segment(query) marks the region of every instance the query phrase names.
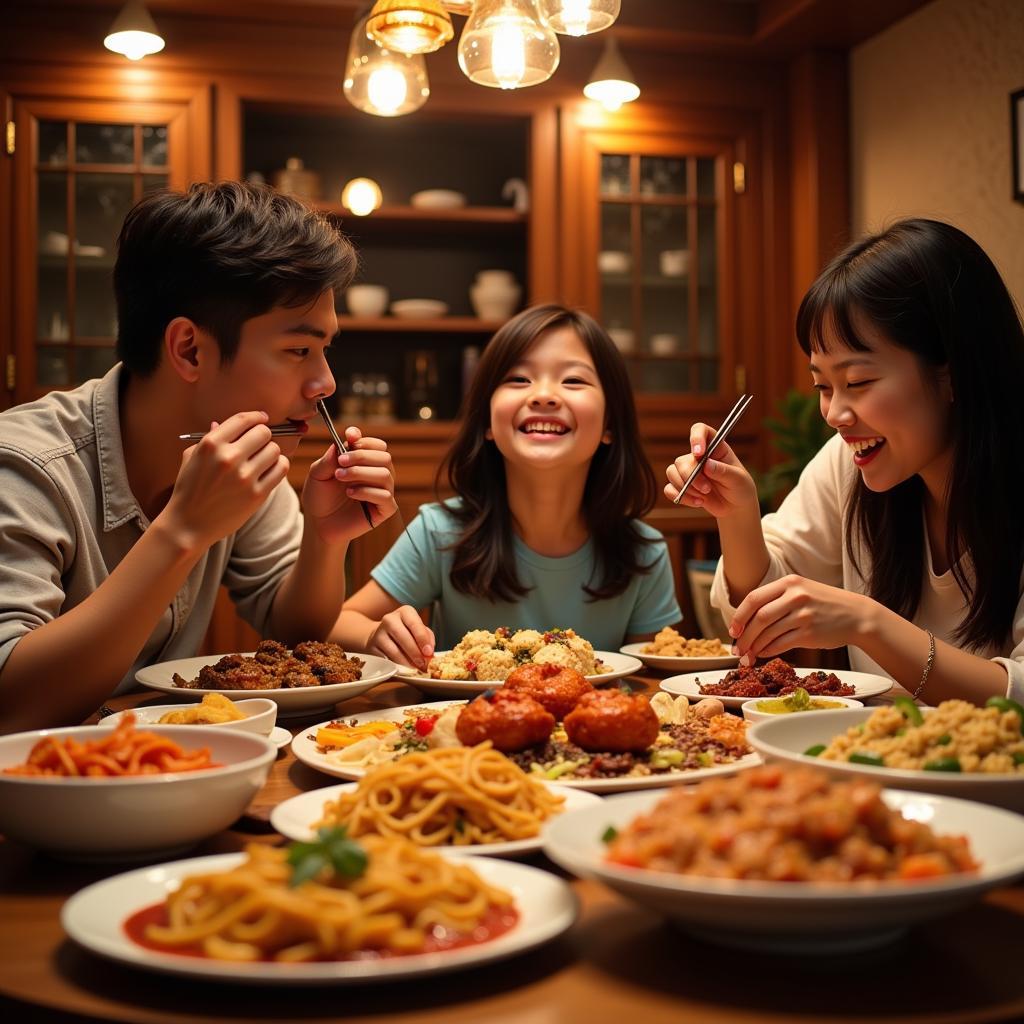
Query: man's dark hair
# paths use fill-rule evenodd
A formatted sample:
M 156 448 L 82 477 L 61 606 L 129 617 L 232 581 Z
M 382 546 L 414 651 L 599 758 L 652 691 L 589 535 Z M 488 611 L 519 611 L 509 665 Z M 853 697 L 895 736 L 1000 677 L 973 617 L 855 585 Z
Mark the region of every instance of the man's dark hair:
M 164 329 L 175 317 L 187 317 L 215 336 L 223 362 L 230 362 L 237 352 L 243 322 L 280 306 L 302 306 L 313 302 L 324 290 L 345 288 L 354 275 L 358 260 L 351 244 L 324 216 L 268 187 L 238 182 L 195 183 L 185 192 L 160 192 L 145 197 L 128 213 L 118 238 L 114 282 L 118 314 L 117 354 L 128 371 L 141 377 L 152 374 L 160 362 Z

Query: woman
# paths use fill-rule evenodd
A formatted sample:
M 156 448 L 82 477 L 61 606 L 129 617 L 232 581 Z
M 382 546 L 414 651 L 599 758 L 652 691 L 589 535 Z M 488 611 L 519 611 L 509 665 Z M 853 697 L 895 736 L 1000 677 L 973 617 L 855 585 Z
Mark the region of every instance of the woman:
M 723 442 L 682 501 L 717 517 L 723 553 L 711 597 L 724 614 L 744 665 L 795 647 L 832 648 L 849 644 L 853 668 L 884 671 L 930 704 L 953 696 L 980 702 L 995 694 L 1024 697 L 1024 606 L 1021 601 L 1024 530 L 1020 460 L 1024 455 L 1024 424 L 1019 411 L 1019 387 L 1024 378 L 1024 331 L 1015 305 L 992 262 L 970 237 L 948 224 L 913 218 L 856 243 L 835 258 L 810 288 L 797 314 L 797 335 L 821 398 L 821 413 L 837 433 L 811 462 L 778 512 L 760 519 L 754 482 L 733 451 Z M 668 468 L 665 493 L 672 498 L 713 436 L 713 428 L 697 423 L 690 432 L 691 451 Z

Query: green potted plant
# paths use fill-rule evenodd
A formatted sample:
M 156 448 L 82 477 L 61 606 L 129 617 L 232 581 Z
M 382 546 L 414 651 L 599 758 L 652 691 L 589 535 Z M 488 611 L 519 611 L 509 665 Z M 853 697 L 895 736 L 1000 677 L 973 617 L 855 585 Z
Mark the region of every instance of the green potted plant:
M 804 468 L 834 432 L 821 415 L 818 396 L 792 389 L 776 404 L 777 416 L 766 418 L 763 422 L 771 433 L 773 446 L 786 457 L 757 476 L 758 496 L 763 511 L 771 511 L 795 484 Z

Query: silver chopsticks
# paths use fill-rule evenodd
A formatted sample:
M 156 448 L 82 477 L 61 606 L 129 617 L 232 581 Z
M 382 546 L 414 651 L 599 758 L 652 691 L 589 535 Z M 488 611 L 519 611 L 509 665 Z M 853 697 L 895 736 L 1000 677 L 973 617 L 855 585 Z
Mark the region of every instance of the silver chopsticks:
M 738 421 L 753 399 L 753 395 L 742 395 L 727 416 L 713 438 L 709 443 L 705 452 L 683 484 L 678 494 L 673 500 L 673 504 L 678 505 L 684 495 L 703 468 L 720 442 L 724 440 Z
M 269 427 L 273 436 L 300 436 L 306 433 L 306 428 L 291 424 L 282 424 Z M 205 437 L 208 432 L 195 432 L 178 435 L 179 440 L 196 442 Z
M 338 453 L 344 453 L 348 452 L 348 448 L 339 435 L 329 414 L 323 399 L 319 399 L 316 404 L 316 408 L 326 425 Z M 360 502 L 364 516 L 371 529 L 375 527 L 369 509 L 368 503 L 364 502 Z

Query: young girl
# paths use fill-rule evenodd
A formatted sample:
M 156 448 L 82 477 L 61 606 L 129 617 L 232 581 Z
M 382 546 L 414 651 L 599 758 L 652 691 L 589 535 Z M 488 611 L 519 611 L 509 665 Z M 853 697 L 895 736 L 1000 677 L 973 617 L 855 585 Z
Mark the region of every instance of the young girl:
M 345 603 L 333 636 L 346 647 L 377 653 L 423 670 L 436 645 L 450 649 L 468 630 L 498 627 L 573 628 L 600 650 L 616 650 L 623 642 L 640 640 L 681 619 L 664 538 L 639 520 L 654 504 L 658 485 L 641 449 L 634 401 L 624 361 L 602 328 L 588 316 L 553 304 L 525 310 L 502 327 L 486 347 L 464 405 L 459 431 L 437 478 L 445 473 L 456 498 L 425 506 L 371 575 L 373 579 Z M 423 624 L 417 610 L 436 606 L 433 632 Z
M 990 259 L 970 237 L 948 224 L 915 218 L 850 246 L 825 269 L 802 301 L 796 326 L 826 421 L 838 431 L 811 462 L 778 511 L 760 520 L 754 481 L 724 442 L 682 501 L 716 516 L 723 552 L 712 593 L 745 664 L 797 647 L 832 648 L 849 644 L 852 668 L 887 673 L 928 704 L 955 696 L 978 702 L 997 694 L 1024 700 L 1024 604 L 1021 599 L 1024 547 L 1021 460 L 1024 455 L 1024 419 L 1020 411 L 1020 389 L 1024 376 L 1024 332 L 1012 299 Z M 691 451 L 668 468 L 667 496 L 674 497 L 714 431 L 699 423 L 691 429 Z

